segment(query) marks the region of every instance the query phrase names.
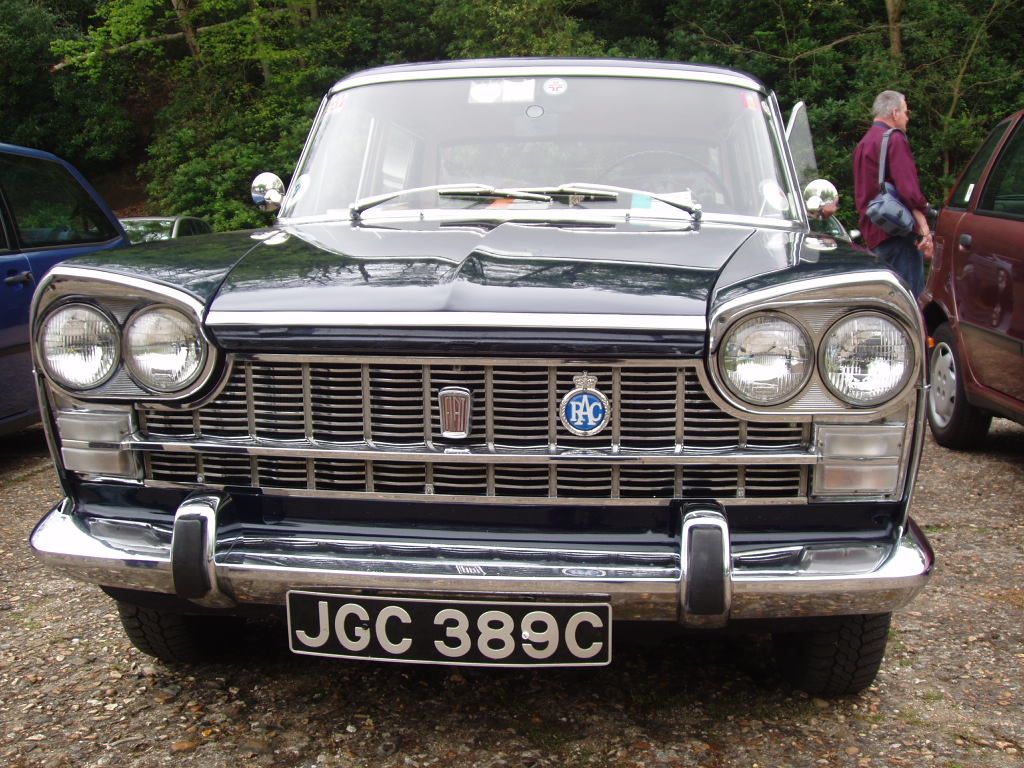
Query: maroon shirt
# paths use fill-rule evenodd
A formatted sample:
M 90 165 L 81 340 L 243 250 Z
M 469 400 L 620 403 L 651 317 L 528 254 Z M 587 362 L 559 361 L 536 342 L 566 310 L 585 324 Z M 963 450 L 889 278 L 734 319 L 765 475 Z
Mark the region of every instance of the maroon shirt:
M 859 225 L 866 245 L 873 249 L 891 236 L 872 223 L 865 214 L 868 203 L 879 193 L 878 177 L 881 146 L 884 134 L 889 128 L 885 123 L 875 121 L 857 146 L 853 155 L 855 198 L 856 207 L 859 213 Z M 902 201 L 911 209 L 925 211 L 928 204 L 920 186 L 916 164 L 905 134 L 897 129 L 890 135 L 886 173 L 886 179 L 894 184 Z

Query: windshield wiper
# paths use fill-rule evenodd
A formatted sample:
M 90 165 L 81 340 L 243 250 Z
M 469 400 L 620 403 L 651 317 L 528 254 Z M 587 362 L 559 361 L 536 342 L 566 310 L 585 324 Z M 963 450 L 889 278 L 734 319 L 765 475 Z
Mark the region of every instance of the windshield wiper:
M 667 195 L 632 188 L 586 182 L 573 182 L 551 187 L 498 188 L 483 184 L 444 184 L 405 189 L 360 199 L 352 203 L 349 208 L 351 220 L 359 220 L 362 213 L 371 208 L 403 196 L 432 191 L 443 197 L 475 199 L 476 198 L 499 199 L 505 198 L 543 202 L 552 202 L 558 198 L 580 197 L 584 199 L 614 201 L 622 194 L 644 196 L 688 213 L 697 222 L 701 217 L 701 205 L 681 202 Z
M 587 182 L 571 182 L 554 187 L 523 188 L 523 191 L 535 192 L 549 195 L 553 197 L 572 196 L 581 196 L 595 200 L 616 200 L 620 194 L 625 194 L 645 196 L 688 213 L 696 221 L 700 221 L 702 209 L 700 205 L 687 203 L 674 199 L 671 195 L 618 186 Z
M 400 190 L 357 200 L 350 205 L 349 209 L 351 220 L 358 220 L 363 212 L 371 208 L 402 196 L 433 191 L 442 197 L 499 199 L 506 198 L 546 202 L 553 202 L 552 196 L 528 190 L 504 189 L 482 184 L 441 184 Z

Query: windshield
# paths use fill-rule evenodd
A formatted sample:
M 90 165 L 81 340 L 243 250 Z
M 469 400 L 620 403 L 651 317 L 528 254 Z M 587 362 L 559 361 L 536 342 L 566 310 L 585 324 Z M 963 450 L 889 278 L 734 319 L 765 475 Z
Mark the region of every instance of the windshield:
M 651 208 L 651 202 L 635 194 L 579 196 L 560 195 L 547 199 L 438 193 L 437 185 L 483 185 L 499 190 L 547 190 L 573 184 L 590 184 L 645 191 L 687 205 L 699 205 L 704 213 L 782 219 L 795 219 L 795 203 L 769 123 L 770 106 L 761 94 L 738 86 L 685 80 L 604 76 L 508 77 L 439 79 L 366 85 L 336 92 L 326 103 L 311 134 L 303 161 L 294 178 L 281 217 L 346 217 L 354 202 L 411 189 L 416 191 L 375 203 L 373 213 L 430 208 L 478 210 L 500 208 Z

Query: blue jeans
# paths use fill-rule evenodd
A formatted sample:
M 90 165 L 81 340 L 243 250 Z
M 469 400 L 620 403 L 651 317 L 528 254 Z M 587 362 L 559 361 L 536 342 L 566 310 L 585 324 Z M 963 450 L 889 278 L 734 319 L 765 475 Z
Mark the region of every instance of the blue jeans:
M 916 299 L 924 291 L 924 256 L 916 247 L 916 235 L 909 234 L 901 237 L 892 237 L 884 241 L 874 249 L 885 265 L 904 279 Z

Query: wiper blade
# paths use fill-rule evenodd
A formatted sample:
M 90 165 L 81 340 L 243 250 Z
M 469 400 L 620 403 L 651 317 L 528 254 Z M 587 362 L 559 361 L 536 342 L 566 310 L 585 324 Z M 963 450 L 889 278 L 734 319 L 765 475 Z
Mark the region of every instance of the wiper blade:
M 662 194 L 638 189 L 588 182 L 573 182 L 550 188 L 527 188 L 523 191 L 543 193 L 554 197 L 579 195 L 593 199 L 614 200 L 621 194 L 639 195 L 648 197 L 688 213 L 696 221 L 700 220 L 702 209 L 699 204 L 693 204 L 674 199 L 671 195 Z
M 542 194 L 555 198 L 568 197 L 566 198 L 579 197 L 592 200 L 616 201 L 619 196 L 619 191 L 610 189 L 599 189 L 596 185 L 581 183 L 568 183 L 551 187 L 532 187 L 520 188 L 518 191 Z
M 364 211 L 403 196 L 432 191 L 443 197 L 474 198 L 492 198 L 496 199 L 507 198 L 529 200 L 543 202 L 550 202 L 554 199 L 548 195 L 525 190 L 495 188 L 489 185 L 479 184 L 440 184 L 399 190 L 394 192 L 363 198 L 352 203 L 349 207 L 351 220 L 358 220 Z

